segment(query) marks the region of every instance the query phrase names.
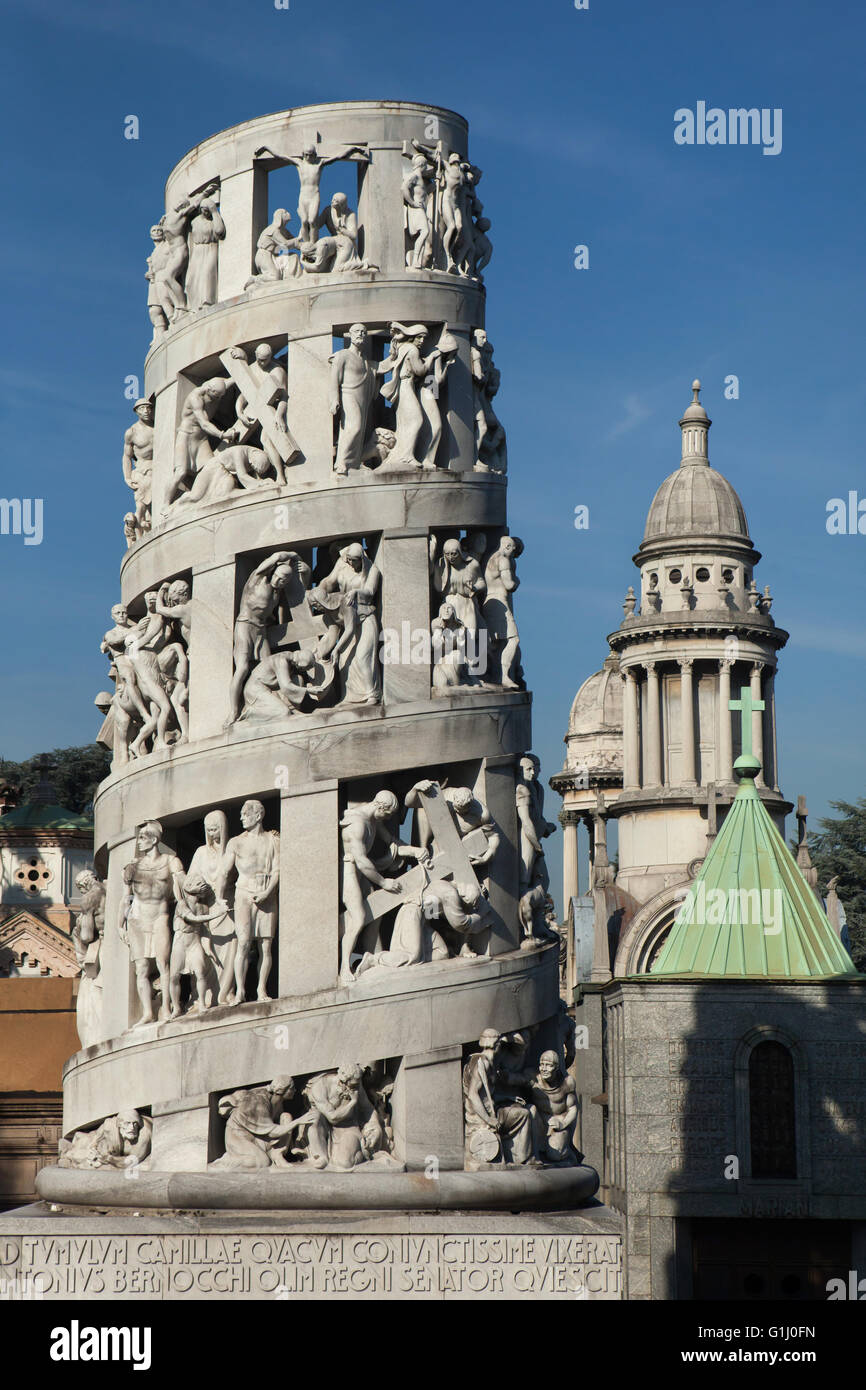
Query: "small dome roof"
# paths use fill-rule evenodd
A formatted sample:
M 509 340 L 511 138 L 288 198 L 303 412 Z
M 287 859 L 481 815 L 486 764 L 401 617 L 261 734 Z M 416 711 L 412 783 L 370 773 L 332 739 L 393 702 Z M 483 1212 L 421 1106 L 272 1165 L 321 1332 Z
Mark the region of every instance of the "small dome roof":
M 66 833 L 90 834 L 93 830 L 93 822 L 90 818 L 80 815 L 60 806 L 33 802 L 28 802 L 0 816 L 0 836 L 3 832 L 36 829 L 44 831 L 54 830 Z
M 613 656 L 606 659 L 603 668 L 590 676 L 580 687 L 574 699 L 569 716 L 568 736 L 585 735 L 610 731 L 621 731 L 623 720 L 623 694 L 618 659 Z
M 649 510 L 644 536 L 644 543 L 660 539 L 702 535 L 735 537 L 749 543 L 748 527 L 742 502 L 732 485 L 721 473 L 706 464 L 702 466 L 681 466 L 659 486 Z

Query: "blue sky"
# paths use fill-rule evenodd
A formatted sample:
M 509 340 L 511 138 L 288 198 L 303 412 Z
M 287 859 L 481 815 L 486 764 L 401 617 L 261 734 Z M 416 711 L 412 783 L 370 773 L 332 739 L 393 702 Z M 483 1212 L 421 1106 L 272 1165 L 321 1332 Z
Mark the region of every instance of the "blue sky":
M 697 374 L 712 418 L 711 459 L 740 490 L 778 623 L 792 632 L 777 682 L 782 783 L 790 798 L 806 790 L 814 822 L 831 800 L 864 794 L 866 634 L 862 613 L 866 536 L 828 536 L 826 501 L 866 487 L 864 435 L 862 172 L 866 127 L 861 91 L 866 19 L 858 3 L 694 3 L 591 0 L 587 12 L 566 1 L 434 4 L 295 0 L 283 11 L 262 0 L 138 4 L 6 0 L 3 86 L 5 213 L 0 231 L 5 331 L 0 344 L 4 495 L 44 497 L 44 543 L 25 548 L 21 537 L 0 536 L 4 658 L 0 679 L 0 754 L 13 758 L 93 738 L 100 722 L 92 697 L 108 683 L 98 643 L 117 593 L 127 495 L 120 468 L 122 433 L 132 418 L 122 390 L 126 373 L 140 373 L 149 337 L 143 269 L 166 175 L 185 150 L 219 129 L 270 111 L 317 101 L 393 96 L 451 106 L 469 118 L 471 157 L 484 169 L 483 204 L 493 223 L 487 325 L 503 380 L 497 407 L 508 431 L 510 528 L 525 541 L 518 606 L 525 669 L 535 694 L 535 745 L 547 776 L 561 766 L 567 712 L 577 685 L 604 660 L 605 634 L 617 625 L 652 493 L 679 460 L 677 423 Z M 697 104 L 783 109 L 783 151 L 773 158 L 752 146 L 676 146 L 673 112 Z M 590 506 L 590 530 L 573 529 L 576 504 Z M 123 139 L 125 115 L 139 115 L 140 140 Z M 573 247 L 589 245 L 589 270 L 574 270 Z M 723 399 L 727 374 L 739 376 L 740 400 Z

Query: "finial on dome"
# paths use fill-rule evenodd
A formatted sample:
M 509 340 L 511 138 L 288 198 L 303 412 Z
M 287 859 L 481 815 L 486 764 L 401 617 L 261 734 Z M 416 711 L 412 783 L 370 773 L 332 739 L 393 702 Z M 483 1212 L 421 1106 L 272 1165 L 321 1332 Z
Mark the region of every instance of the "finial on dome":
M 700 400 L 701 381 L 695 377 L 692 383 L 692 400 L 679 423 L 683 433 L 681 466 L 688 464 L 708 464 L 707 434 L 711 423 L 705 409 Z

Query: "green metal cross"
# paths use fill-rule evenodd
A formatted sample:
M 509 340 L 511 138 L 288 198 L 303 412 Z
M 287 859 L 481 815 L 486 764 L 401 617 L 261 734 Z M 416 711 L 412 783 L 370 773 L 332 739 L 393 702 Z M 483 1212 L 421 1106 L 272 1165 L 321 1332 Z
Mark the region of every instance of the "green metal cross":
M 765 703 L 760 700 L 753 700 L 750 686 L 741 687 L 739 700 L 729 699 L 729 710 L 741 712 L 741 750 L 743 755 L 753 755 L 752 740 L 752 723 L 751 716 L 753 712 L 761 712 L 765 710 Z

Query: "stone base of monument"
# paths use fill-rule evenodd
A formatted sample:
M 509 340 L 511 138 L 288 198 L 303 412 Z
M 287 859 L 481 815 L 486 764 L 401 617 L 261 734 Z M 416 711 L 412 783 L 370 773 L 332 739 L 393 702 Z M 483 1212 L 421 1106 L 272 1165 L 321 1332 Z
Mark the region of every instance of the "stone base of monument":
M 129 1205 L 126 1210 L 40 1203 L 0 1216 L 0 1292 L 5 1299 L 62 1301 L 293 1300 L 529 1299 L 618 1300 L 622 1298 L 622 1222 L 615 1213 L 600 1204 L 575 1211 L 460 1211 L 321 1209 L 315 1211 L 169 1211 Z M 421 1188 L 435 1185 L 418 1174 L 402 1175 Z M 126 1186 L 144 1195 L 146 1179 L 144 1174 Z M 318 1174 L 319 1183 L 324 1176 L 354 1181 L 354 1175 Z M 448 1180 L 463 1176 L 477 1180 L 478 1174 L 448 1174 Z M 54 1172 L 65 1179 L 88 1175 Z M 441 1191 L 429 1204 L 444 1204 Z M 364 1188 L 377 1177 L 360 1179 Z

